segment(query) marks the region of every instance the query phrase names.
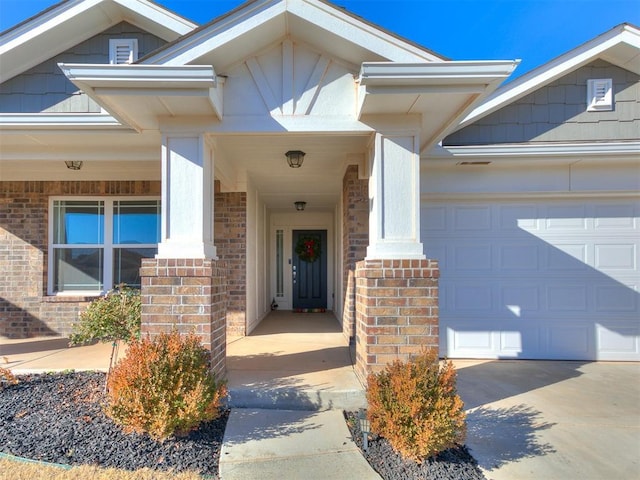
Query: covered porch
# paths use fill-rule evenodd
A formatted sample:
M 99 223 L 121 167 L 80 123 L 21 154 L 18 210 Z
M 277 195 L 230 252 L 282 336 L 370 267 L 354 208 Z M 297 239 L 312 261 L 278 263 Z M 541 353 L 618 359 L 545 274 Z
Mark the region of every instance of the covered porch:
M 301 313 L 274 310 L 248 336 L 227 338 L 227 376 L 230 395 L 229 404 L 234 407 L 249 407 L 315 410 L 360 408 L 366 405 L 364 387 L 355 372 L 355 347 L 348 345 L 340 324 L 332 312 L 314 313 Z

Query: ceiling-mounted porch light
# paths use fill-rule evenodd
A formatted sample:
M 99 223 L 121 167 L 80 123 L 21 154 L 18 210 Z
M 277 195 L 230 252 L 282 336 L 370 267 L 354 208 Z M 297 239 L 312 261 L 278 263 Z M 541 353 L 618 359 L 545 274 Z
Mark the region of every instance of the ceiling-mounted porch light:
M 297 150 L 287 151 L 286 154 L 288 165 L 292 168 L 297 168 L 301 167 L 304 160 L 305 152 Z
M 83 162 L 81 161 L 65 161 L 65 164 L 68 169 L 75 170 L 79 170 L 82 168 Z
M 304 201 L 295 201 L 294 204 L 297 211 L 304 211 L 306 206 L 306 202 Z

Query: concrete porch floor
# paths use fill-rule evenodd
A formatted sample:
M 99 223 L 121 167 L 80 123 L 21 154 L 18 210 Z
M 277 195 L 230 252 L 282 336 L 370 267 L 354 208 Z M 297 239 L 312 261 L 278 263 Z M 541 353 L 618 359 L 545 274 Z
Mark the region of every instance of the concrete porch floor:
M 355 409 L 366 406 L 364 387 L 355 374 L 353 362 L 354 354 L 348 345 L 339 323 L 332 313 L 297 313 L 289 311 L 274 311 L 267 316 L 249 336 L 229 340 L 227 346 L 227 376 L 230 395 L 229 404 L 234 407 L 245 407 L 314 410 L 339 409 Z

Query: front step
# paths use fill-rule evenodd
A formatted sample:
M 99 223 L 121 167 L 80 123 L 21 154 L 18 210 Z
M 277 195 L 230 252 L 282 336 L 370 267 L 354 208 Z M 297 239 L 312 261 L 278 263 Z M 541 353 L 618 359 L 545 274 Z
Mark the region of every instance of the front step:
M 257 388 L 241 386 L 228 386 L 229 394 L 226 405 L 230 408 L 253 408 L 287 410 L 323 411 L 328 410 L 346 410 L 351 411 L 366 407 L 366 396 L 363 389 L 346 389 L 342 390 L 330 389 L 306 389 L 298 387 L 267 387 L 261 386 Z

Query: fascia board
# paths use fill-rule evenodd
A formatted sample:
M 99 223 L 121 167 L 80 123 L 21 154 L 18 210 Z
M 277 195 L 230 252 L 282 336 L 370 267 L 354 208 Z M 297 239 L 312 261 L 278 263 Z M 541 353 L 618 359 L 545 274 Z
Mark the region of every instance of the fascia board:
M 339 9 L 334 5 L 325 1 L 313 0 L 304 0 L 297 2 L 287 2 L 287 11 L 294 15 L 310 22 L 328 31 L 392 61 L 400 62 L 405 61 L 418 62 L 441 61 L 445 59 L 427 50 L 409 42 L 396 35 L 391 34 L 368 22 L 346 11 Z
M 77 85 L 79 83 L 90 88 L 103 87 L 136 88 L 161 88 L 168 87 L 173 89 L 206 88 L 215 88 L 217 84 L 216 76 L 212 66 L 202 65 L 171 66 L 138 64 L 124 65 L 92 64 L 72 64 L 58 63 L 59 67 L 71 82 Z
M 481 84 L 485 85 L 506 79 L 514 70 L 519 62 L 511 61 L 456 61 L 421 63 L 366 62 L 362 64 L 359 76 L 359 84 L 365 86 L 385 86 L 389 87 L 398 86 L 442 85 L 461 84 Z
M 60 63 L 59 67 L 71 82 L 83 91 L 123 124 L 129 126 L 140 133 L 143 129 L 135 120 L 135 112 L 128 111 L 127 107 L 112 101 L 111 96 L 134 95 L 145 95 L 161 97 L 168 94 L 175 96 L 190 96 L 194 93 L 205 95 L 214 114 L 221 118 L 222 114 L 222 96 L 216 93 L 217 80 L 213 67 L 209 65 L 196 65 L 176 66 L 131 64 L 133 65 L 79 64 L 66 64 Z
M 538 157 L 545 156 L 555 157 L 576 156 L 629 155 L 640 156 L 640 142 L 631 142 L 591 143 L 571 143 L 561 144 L 527 145 L 512 144 L 496 145 L 443 146 L 434 147 L 425 157 L 429 158 L 439 158 L 500 157 L 529 157 L 534 156 Z
M 542 66 L 526 74 L 509 84 L 497 90 L 463 120 L 456 129 L 456 131 L 535 91 L 576 69 L 592 61 L 610 49 L 623 42 L 640 49 L 640 30 L 625 24 L 622 28 L 618 28 L 606 33 L 587 43 L 562 55 Z
M 0 55 L 40 35 L 46 31 L 59 25 L 105 0 L 70 0 L 60 4 L 56 7 L 45 11 L 29 20 L 18 25 L 2 33 L 0 37 Z
M 92 130 L 99 129 L 129 129 L 118 122 L 112 115 L 100 114 L 53 113 L 18 114 L 14 113 L 8 114 L 0 114 L 0 132 L 14 133 L 21 130 L 61 130 L 70 128 L 79 129 L 88 129 Z
M 161 48 L 142 59 L 143 64 L 180 65 L 186 64 L 215 49 L 219 48 L 247 31 L 284 13 L 286 9 L 286 5 L 278 0 L 271 0 L 264 2 L 254 2 L 240 7 L 204 25 L 181 38 Z
M 197 25 L 147 0 L 69 0 L 49 9 L 5 32 L 0 37 L 0 61 L 3 67 L 0 73 L 0 84 L 7 80 L 69 48 L 120 21 L 125 20 L 133 24 L 144 24 L 147 30 L 168 41 L 194 30 Z M 86 34 L 85 38 L 69 35 L 64 42 L 47 42 L 47 36 L 71 22 L 82 22 L 88 23 L 83 27 Z M 37 55 L 26 58 L 21 57 L 15 50 L 33 43 L 43 43 Z M 9 55 L 9 58 L 2 59 L 2 55 Z
M 184 35 L 195 29 L 198 25 L 183 17 L 171 11 L 166 9 L 155 3 L 142 0 L 112 0 L 116 3 L 136 14 L 174 32 L 179 35 Z

